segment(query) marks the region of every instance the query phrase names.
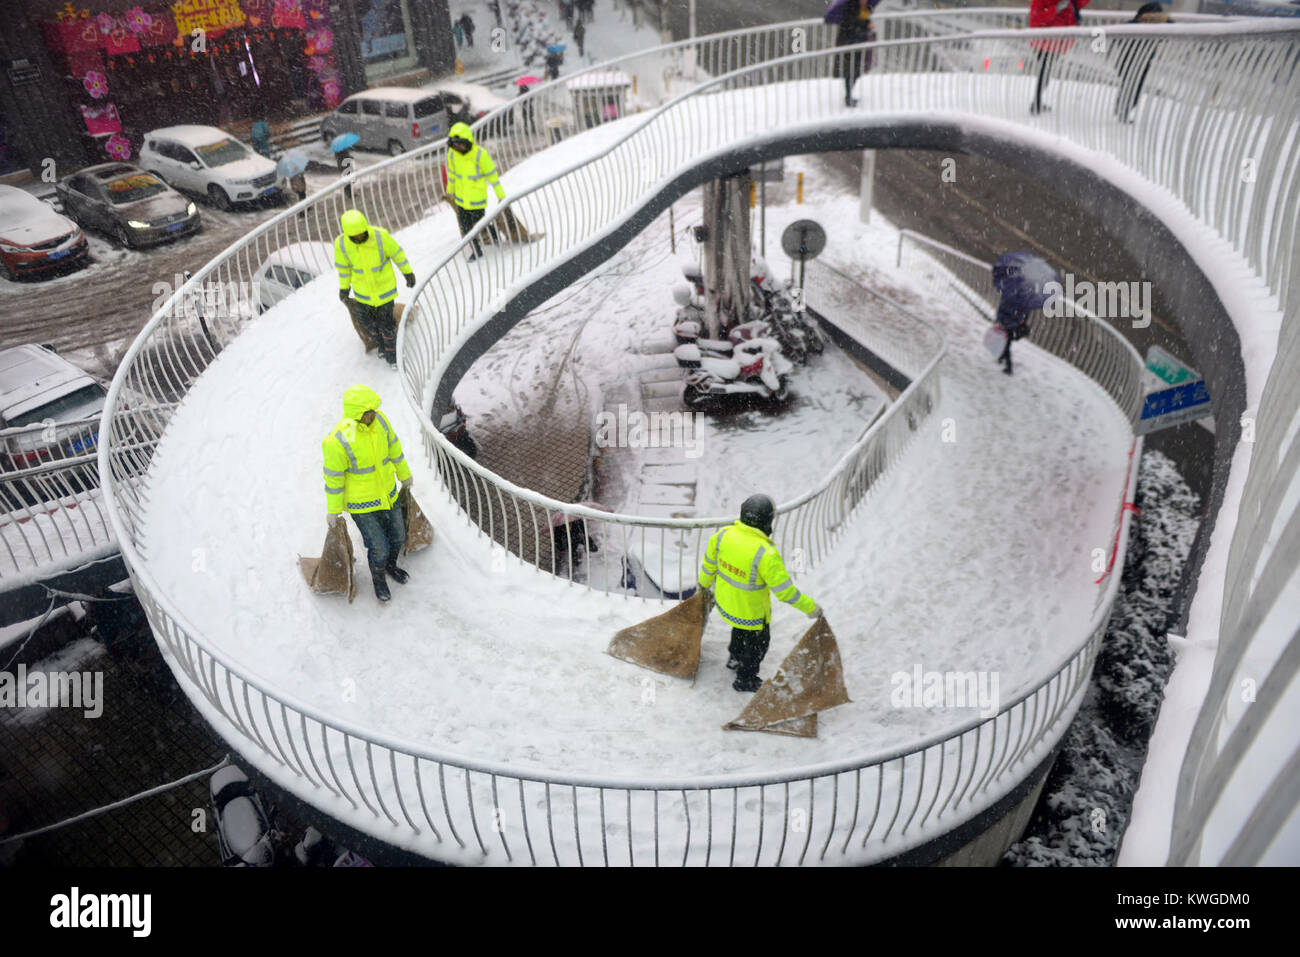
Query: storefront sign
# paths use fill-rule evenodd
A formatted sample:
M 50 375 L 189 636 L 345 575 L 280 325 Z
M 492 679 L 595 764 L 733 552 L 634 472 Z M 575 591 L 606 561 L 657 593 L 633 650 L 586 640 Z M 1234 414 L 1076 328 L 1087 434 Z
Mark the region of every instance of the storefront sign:
M 196 29 L 211 33 L 244 25 L 246 21 L 245 15 L 240 6 L 238 0 L 181 0 L 171 5 L 179 36 L 191 36 Z

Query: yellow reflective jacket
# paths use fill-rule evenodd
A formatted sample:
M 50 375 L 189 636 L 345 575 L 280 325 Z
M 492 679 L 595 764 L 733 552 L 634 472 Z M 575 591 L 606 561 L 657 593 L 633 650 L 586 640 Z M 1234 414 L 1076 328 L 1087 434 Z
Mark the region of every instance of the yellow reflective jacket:
M 397 434 L 383 413 L 377 411 L 373 423 L 367 426 L 358 421 L 365 412 L 379 407 L 380 397 L 367 386 L 349 387 L 344 396 L 344 416 L 322 443 L 327 514 L 345 513 L 357 514 L 392 508 L 400 490 L 399 482 L 412 476 Z
M 392 267 L 396 266 L 404 275 L 413 273 L 402 248 L 387 230 L 367 224 L 369 235 L 365 243 L 356 244 L 346 235 L 341 234 L 334 240 L 334 256 L 341 291 L 351 288 L 354 299 L 373 307 L 396 299 L 398 286 Z
M 735 627 L 747 630 L 760 630 L 771 618 L 769 588 L 780 601 L 786 602 L 808 615 L 817 607 L 813 599 L 796 588 L 773 541 L 759 530 L 736 520 L 734 524 L 713 534 L 707 543 L 699 577 L 700 587 L 714 589 L 717 610 L 726 621 Z
M 448 136 L 464 138 L 474 145 L 463 155 L 448 146 L 446 165 L 448 191 L 456 205 L 466 209 L 487 209 L 487 187 L 492 185 L 498 200 L 505 200 L 505 192 L 499 181 L 494 162 L 486 150 L 474 142 L 472 132 L 466 124 L 457 123 L 451 129 Z

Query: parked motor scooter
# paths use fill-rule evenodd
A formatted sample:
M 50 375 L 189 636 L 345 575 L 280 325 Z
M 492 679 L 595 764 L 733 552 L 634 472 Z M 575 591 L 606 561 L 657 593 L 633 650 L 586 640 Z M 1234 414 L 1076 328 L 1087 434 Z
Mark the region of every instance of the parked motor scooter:
M 785 401 L 789 394 L 788 375 L 794 366 L 782 355 L 778 342 L 769 338 L 755 338 L 732 346 L 729 354 L 714 352 L 699 344 L 680 345 L 673 351 L 678 364 L 687 370 L 683 400 L 689 409 L 697 410 L 719 401 L 724 401 L 741 396 L 754 396 L 778 403 Z M 702 340 L 706 344 L 712 344 L 712 340 Z
M 246 774 L 237 765 L 228 765 L 216 771 L 210 779 L 210 794 L 223 865 L 234 867 L 269 867 L 275 863 L 274 830 L 261 798 L 253 788 Z
M 471 458 L 476 458 L 478 450 L 477 444 L 468 432 L 467 419 L 461 407 L 456 403 L 453 410 L 446 413 L 439 418 L 439 430 L 453 445 Z

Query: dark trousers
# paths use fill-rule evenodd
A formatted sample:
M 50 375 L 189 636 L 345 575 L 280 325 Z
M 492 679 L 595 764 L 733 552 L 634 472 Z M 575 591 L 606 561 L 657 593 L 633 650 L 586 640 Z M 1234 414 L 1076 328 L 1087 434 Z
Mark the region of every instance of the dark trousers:
M 460 233 L 464 238 L 485 215 L 486 209 L 466 209 L 456 204 L 456 211 Z M 472 241 L 474 256 L 481 256 L 483 251 L 477 238 Z
M 1031 108 L 1031 112 L 1036 113 L 1040 112 L 1042 108 L 1042 95 L 1050 78 L 1051 71 L 1054 63 L 1059 54 L 1048 50 L 1039 50 L 1037 54 L 1039 69 L 1034 103 Z
M 396 364 L 396 327 L 394 313 L 395 299 L 376 307 L 357 301 L 353 304 L 358 323 L 378 342 L 380 354 L 391 365 Z
M 1012 367 L 1011 350 L 1011 345 L 1013 341 L 1025 337 L 1028 333 L 1028 324 L 1022 324 L 1013 331 L 1007 330 L 1007 336 L 1003 351 L 999 357 L 998 361 L 1002 363 L 1009 371 Z
M 367 557 L 372 576 L 383 581 L 385 566 L 396 563 L 406 539 L 402 510 L 399 504 L 391 508 L 351 515 L 361 534 L 367 551 Z
M 749 630 L 733 627 L 728 652 L 738 663 L 736 671 L 738 679 L 758 678 L 759 668 L 770 644 L 770 626 L 765 622 L 760 630 Z

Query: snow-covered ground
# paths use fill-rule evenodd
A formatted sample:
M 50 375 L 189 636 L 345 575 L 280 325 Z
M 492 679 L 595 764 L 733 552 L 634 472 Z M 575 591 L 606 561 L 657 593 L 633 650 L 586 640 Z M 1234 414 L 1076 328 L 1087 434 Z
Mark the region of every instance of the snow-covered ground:
M 830 561 L 799 581 L 825 608 L 839 635 L 852 702 L 824 715 L 818 740 L 721 732 L 744 701 L 729 689 L 724 629 L 715 621 L 706 633 L 704 662 L 694 688 L 651 675 L 601 654 L 612 633 L 658 609 L 641 601 L 589 593 L 490 554 L 483 541 L 442 502 L 429 467 L 419 456 L 418 426 L 400 395 L 396 378 L 378 359 L 362 357 L 329 282 L 320 281 L 258 319 L 217 359 L 186 398 L 154 457 L 154 495 L 143 539 L 146 572 L 198 630 L 233 660 L 295 698 L 397 738 L 529 767 L 628 775 L 682 774 L 782 768 L 897 744 L 970 718 L 971 711 L 891 707 L 891 673 L 913 669 L 996 671 L 1004 697 L 1040 677 L 1042 661 L 1065 655 L 1082 637 L 1069 624 L 1089 621 L 1096 593 L 1091 550 L 1108 546 L 1128 452 L 1127 426 L 1100 389 L 1063 363 L 1030 347 L 1018 349 L 1018 375 L 1002 377 L 980 342 L 983 324 L 934 301 L 927 312 L 950 339 L 942 405 L 899 466 L 876 490 L 876 501 Z M 439 531 L 436 546 L 409 559 L 413 582 L 379 608 L 365 587 L 354 605 L 312 596 L 300 581 L 295 556 L 318 553 L 323 533 L 318 442 L 339 416 L 342 391 L 356 381 L 376 388 L 413 458 L 417 492 Z M 895 231 L 880 220 L 865 228 L 843 213 L 845 198 L 825 195 L 822 208 L 800 208 L 827 221 L 844 269 L 866 280 L 890 270 Z M 414 262 L 425 259 L 455 234 L 448 216 L 399 233 Z M 776 612 L 766 674 L 787 654 L 804 629 L 804 618 L 782 606 Z M 245 458 L 253 421 L 260 443 L 279 450 L 270 468 L 241 471 L 239 499 L 229 495 L 230 464 Z M 803 445 L 761 439 L 757 454 L 798 463 Z M 800 466 L 793 484 L 811 483 L 822 476 Z M 654 707 L 644 705 L 645 681 L 655 686 Z M 944 441 L 942 423 L 955 425 L 955 441 Z M 339 698 L 343 686 L 356 687 L 355 701 Z

